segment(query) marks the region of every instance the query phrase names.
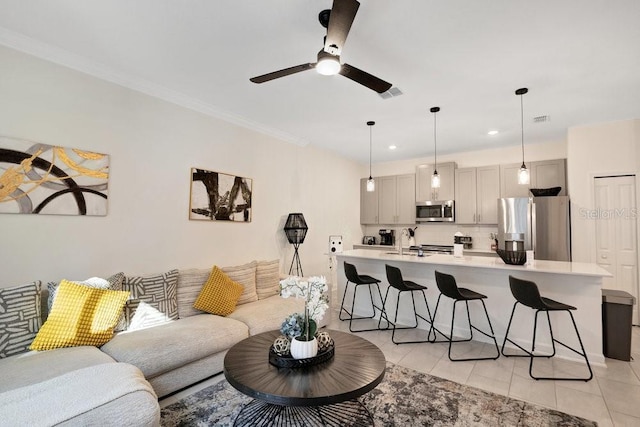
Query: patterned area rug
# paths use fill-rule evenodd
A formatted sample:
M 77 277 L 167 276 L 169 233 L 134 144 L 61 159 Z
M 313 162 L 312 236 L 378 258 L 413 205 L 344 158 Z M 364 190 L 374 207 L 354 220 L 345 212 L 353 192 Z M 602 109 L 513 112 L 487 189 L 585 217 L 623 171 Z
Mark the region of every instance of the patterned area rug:
M 597 426 L 597 423 L 554 410 L 488 392 L 422 373 L 387 362 L 385 377 L 378 387 L 361 398 L 361 402 L 372 412 L 376 426 L 568 426 Z M 163 409 L 161 413 L 161 426 L 231 426 L 243 406 L 252 400 L 234 389 L 223 379 L 218 383 L 193 394 Z

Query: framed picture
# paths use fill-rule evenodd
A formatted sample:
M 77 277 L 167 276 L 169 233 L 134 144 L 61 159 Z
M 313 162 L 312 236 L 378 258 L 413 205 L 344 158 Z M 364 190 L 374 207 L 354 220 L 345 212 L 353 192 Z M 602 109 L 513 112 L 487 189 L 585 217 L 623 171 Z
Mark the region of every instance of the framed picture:
M 0 213 L 41 214 L 103 216 L 107 214 L 109 166 L 109 155 L 92 152 L 81 149 L 56 146 L 5 137 L 0 137 Z
M 203 169 L 191 168 L 190 204 L 189 215 L 190 220 L 246 222 L 251 222 L 252 216 L 252 179 Z

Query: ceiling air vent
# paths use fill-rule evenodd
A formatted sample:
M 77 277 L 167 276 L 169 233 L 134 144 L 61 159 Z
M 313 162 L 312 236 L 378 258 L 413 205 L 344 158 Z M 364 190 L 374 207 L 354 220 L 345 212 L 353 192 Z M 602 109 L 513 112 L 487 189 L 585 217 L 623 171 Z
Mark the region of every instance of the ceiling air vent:
M 380 97 L 384 99 L 388 99 L 390 98 L 399 96 L 403 94 L 403 93 L 399 88 L 395 87 L 392 87 L 387 91 L 379 94 Z
M 541 116 L 536 116 L 533 118 L 533 122 L 536 123 L 550 122 L 550 116 L 548 115 L 539 115 Z

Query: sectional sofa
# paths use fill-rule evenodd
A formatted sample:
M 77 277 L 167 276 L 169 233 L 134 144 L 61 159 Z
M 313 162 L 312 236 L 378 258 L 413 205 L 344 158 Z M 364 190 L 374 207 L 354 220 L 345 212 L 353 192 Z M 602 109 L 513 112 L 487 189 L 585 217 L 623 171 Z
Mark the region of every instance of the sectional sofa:
M 211 268 L 175 270 L 158 275 L 126 277 L 125 281 L 132 291 L 130 301 L 134 301 L 139 314 L 143 305 L 153 314 L 169 312 L 163 321 L 151 326 L 125 329 L 115 334 L 111 340 L 100 347 L 86 346 L 60 348 L 47 351 L 28 351 L 0 358 L 0 418 L 12 425 L 157 425 L 159 421 L 158 399 L 221 372 L 226 351 L 235 344 L 251 335 L 279 328 L 286 315 L 303 310 L 304 301 L 293 298 L 284 299 L 278 295 L 280 275 L 278 260 L 253 262 L 240 266 L 222 268 L 233 280 L 242 284 L 244 289 L 235 310 L 226 317 L 201 312 L 192 307 L 211 272 Z M 145 282 L 155 292 L 163 282 L 176 284 L 160 293 L 167 298 L 156 305 L 157 295 L 145 295 Z M 42 302 L 47 300 L 47 291 L 42 291 L 39 296 Z M 126 318 L 129 324 L 136 323 L 135 318 Z M 42 317 L 46 319 L 46 309 L 42 309 Z

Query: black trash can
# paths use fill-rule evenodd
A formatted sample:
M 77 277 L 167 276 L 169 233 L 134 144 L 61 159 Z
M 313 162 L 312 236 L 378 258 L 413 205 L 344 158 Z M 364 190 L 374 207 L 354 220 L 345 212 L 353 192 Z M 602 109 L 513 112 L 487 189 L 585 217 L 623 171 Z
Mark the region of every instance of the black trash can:
M 602 311 L 603 333 L 603 352 L 605 357 L 626 361 L 631 361 L 632 312 L 635 302 L 635 298 L 630 294 L 624 291 L 616 290 L 602 289 Z

